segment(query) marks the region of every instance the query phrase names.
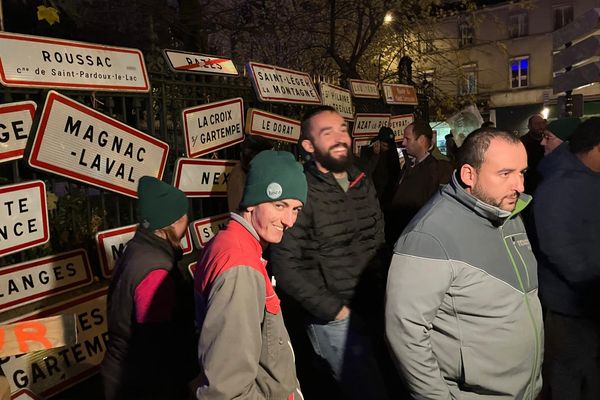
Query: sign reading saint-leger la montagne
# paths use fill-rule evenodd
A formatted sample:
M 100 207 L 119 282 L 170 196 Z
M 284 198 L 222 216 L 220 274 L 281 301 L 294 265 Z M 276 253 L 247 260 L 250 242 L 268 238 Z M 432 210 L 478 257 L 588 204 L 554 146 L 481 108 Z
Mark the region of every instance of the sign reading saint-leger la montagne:
M 0 186 L 0 257 L 19 251 L 46 243 L 49 239 L 49 228 L 46 201 L 46 189 L 43 181 L 33 181 L 17 184 Z
M 148 92 L 150 88 L 149 81 L 142 52 L 136 49 L 116 47 L 58 39 L 3 32 L 0 32 L 0 82 L 6 86 L 24 87 L 67 88 L 86 90 Z
M 161 179 L 165 166 L 169 146 L 155 138 L 94 110 L 54 91 L 50 91 L 45 102 L 29 154 L 29 164 L 33 167 L 133 197 L 137 197 L 137 183 L 140 177 L 146 175 Z
M 184 128 L 186 150 L 188 157 L 193 158 L 233 145 L 242 141 L 244 136 L 243 129 L 243 118 L 244 114 L 242 97 L 211 103 L 186 109 L 182 112 Z
M 227 58 L 220 57 L 182 51 L 165 49 L 163 53 L 171 70 L 177 72 L 197 73 L 233 76 L 238 76 L 238 72 L 232 60 Z
M 252 62 L 248 62 L 247 67 L 248 73 L 253 83 L 257 96 L 261 101 L 270 102 L 279 102 L 309 104 L 321 104 L 321 100 L 313 83 L 309 75 L 306 73 L 269 65 Z
M 9 103 L 0 105 L 0 163 L 20 158 L 23 156 L 27 141 L 28 135 L 31 129 L 36 109 L 36 103 L 32 101 L 22 101 L 24 102 Z
M 324 105 L 328 105 L 334 107 L 343 118 L 349 120 L 353 119 L 353 113 L 352 100 L 350 91 L 341 87 L 323 82 L 321 82 L 320 87 L 322 100 Z
M 223 160 L 179 158 L 176 163 L 173 181 L 173 185 L 181 190 L 189 197 L 227 197 L 227 184 L 232 169 L 238 161 L 234 160 Z
M 254 108 L 249 108 L 247 116 L 246 133 L 256 135 L 287 142 L 297 143 L 300 136 L 300 121 Z

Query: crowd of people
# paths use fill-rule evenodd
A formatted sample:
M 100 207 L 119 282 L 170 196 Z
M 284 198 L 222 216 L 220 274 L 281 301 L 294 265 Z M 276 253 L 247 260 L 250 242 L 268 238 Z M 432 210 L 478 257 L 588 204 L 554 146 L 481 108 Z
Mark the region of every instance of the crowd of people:
M 139 228 L 117 263 L 108 298 L 109 344 L 102 367 L 106 399 L 409 399 L 600 399 L 600 290 L 600 211 L 600 118 L 566 118 L 547 123 L 540 115 L 533 115 L 523 138 L 488 125 L 469 134 L 459 148 L 448 136 L 448 156 L 441 155 L 428 122 L 416 120 L 404 129 L 402 163 L 391 129 L 386 128 L 355 158 L 346 122 L 334 108 L 319 105 L 302 118 L 299 145 L 311 158 L 301 166 L 291 153 L 272 150 L 272 143 L 247 143 L 227 227 L 219 231 L 200 254 L 191 288 L 186 287 L 176 264 L 181 255 L 179 242 L 187 227 L 187 201 L 182 191 L 149 176 L 139 181 Z M 335 382 L 333 392 L 321 382 Z

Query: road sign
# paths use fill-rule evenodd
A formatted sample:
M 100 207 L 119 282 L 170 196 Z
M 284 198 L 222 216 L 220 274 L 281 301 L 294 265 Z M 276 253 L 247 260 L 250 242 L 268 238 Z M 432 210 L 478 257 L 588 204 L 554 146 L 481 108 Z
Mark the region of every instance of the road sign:
M 398 142 L 402 142 L 404 137 L 404 129 L 410 124 L 414 121 L 414 114 L 407 114 L 403 115 L 395 115 L 390 117 L 390 122 L 389 127 L 394 131 L 395 141 Z
M 600 81 L 600 62 L 594 62 L 574 69 L 554 77 L 553 82 L 553 93 L 555 94 L 572 90 L 591 83 Z
M 68 345 L 74 345 L 77 341 L 77 335 L 75 323 L 75 316 L 72 314 L 64 314 L 55 316 L 31 320 L 17 322 L 12 324 L 0 325 L 0 336 L 3 340 L 0 341 L 0 356 L 4 357 L 42 350 L 47 350 Z
M 351 92 L 353 97 L 360 98 L 366 98 L 377 99 L 381 97 L 378 86 L 377 82 L 371 81 L 352 79 L 348 80 Z
M 309 75 L 305 73 L 275 66 L 251 62 L 247 64 L 248 73 L 253 83 L 257 96 L 261 101 L 270 102 L 278 102 L 308 104 L 321 104 L 321 100 L 313 83 Z
M 360 113 L 356 113 L 354 121 L 352 135 L 353 137 L 366 136 L 376 136 L 382 126 L 388 126 L 391 114 L 380 114 Z
M 393 84 L 383 83 L 382 86 L 384 97 L 384 99 L 387 104 L 402 105 L 417 105 L 418 103 L 416 90 L 414 86 L 397 84 Z
M 227 197 L 227 183 L 232 169 L 238 161 L 234 160 L 219 160 L 199 159 L 179 158 L 176 162 L 173 185 L 181 190 L 189 197 Z
M 175 72 L 181 72 L 207 74 L 231 76 L 238 76 L 238 72 L 232 60 L 228 58 L 175 50 L 165 49 L 163 53 L 170 69 Z
M 27 141 L 28 136 L 31 129 L 36 109 L 36 103 L 32 101 L 23 101 L 25 102 L 8 103 L 0 105 L 0 163 L 21 158 L 23 156 Z
M 353 112 L 352 99 L 350 91 L 341 87 L 323 82 L 320 82 L 320 88 L 322 101 L 324 105 L 328 105 L 334 107 L 343 118 L 349 120 L 353 120 Z
M 298 143 L 301 127 L 300 121 L 254 108 L 249 108 L 248 113 L 246 127 L 247 133 L 287 142 Z
M 193 229 L 196 245 L 201 248 L 205 247 L 208 242 L 212 239 L 217 232 L 226 227 L 230 217 L 230 213 L 225 213 L 197 220 L 192 222 L 191 225 Z

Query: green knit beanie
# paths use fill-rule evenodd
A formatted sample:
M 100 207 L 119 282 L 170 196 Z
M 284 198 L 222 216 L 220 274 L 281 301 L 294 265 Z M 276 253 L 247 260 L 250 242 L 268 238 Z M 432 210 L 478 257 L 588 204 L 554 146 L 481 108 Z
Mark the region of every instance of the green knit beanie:
M 143 228 L 152 230 L 166 227 L 177 221 L 181 217 L 188 212 L 189 203 L 184 193 L 180 190 L 162 181 L 150 176 L 142 176 L 138 183 L 138 203 L 137 212 L 138 220 Z
M 287 199 L 296 199 L 305 204 L 307 195 L 307 183 L 301 164 L 296 161 L 291 153 L 286 151 L 281 151 L 265 150 L 256 155 L 251 162 L 245 185 L 243 198 L 240 204 L 241 208 L 256 205 L 261 203 L 270 202 Z
M 569 140 L 572 135 L 581 122 L 580 118 L 572 117 L 567 118 L 563 118 L 555 120 L 549 123 L 547 129 L 551 132 L 557 137 L 563 141 Z

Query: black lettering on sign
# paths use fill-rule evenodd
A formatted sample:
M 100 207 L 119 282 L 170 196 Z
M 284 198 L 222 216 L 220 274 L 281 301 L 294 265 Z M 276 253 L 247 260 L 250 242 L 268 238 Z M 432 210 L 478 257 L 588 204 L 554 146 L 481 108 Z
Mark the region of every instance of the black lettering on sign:
M 1 123 L 0 124 L 0 143 L 6 143 L 10 138 L 12 132 L 16 140 L 23 140 L 27 139 L 27 133 L 23 133 L 24 131 L 23 125 L 25 121 L 19 120 L 21 121 L 12 121 L 10 125 L 11 129 L 9 130 L 7 126 Z

